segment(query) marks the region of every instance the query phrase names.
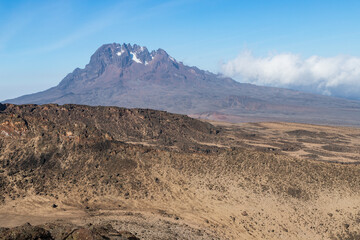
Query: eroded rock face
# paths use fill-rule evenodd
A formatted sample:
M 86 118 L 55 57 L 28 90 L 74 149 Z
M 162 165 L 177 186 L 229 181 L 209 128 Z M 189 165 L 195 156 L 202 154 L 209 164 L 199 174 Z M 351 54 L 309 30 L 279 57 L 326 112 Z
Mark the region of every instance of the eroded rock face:
M 51 236 L 50 232 L 46 230 L 43 228 L 36 226 L 31 226 L 30 224 L 27 224 L 9 229 L 8 228 L 4 228 L 0 230 L 0 239 L 15 240 L 35 240 L 39 239 L 44 240 L 50 240 L 54 239 Z
M 136 236 L 129 232 L 124 231 L 122 232 L 117 231 L 110 225 L 94 225 L 83 227 L 76 226 L 68 223 L 54 223 L 36 226 L 32 226 L 32 225 L 28 223 L 21 226 L 16 227 L 12 228 L 0 228 L 0 239 L 13 240 L 102 240 L 106 239 L 113 240 L 139 240 Z
M 27 139 L 38 137 L 44 138 L 55 137 L 61 142 L 85 142 L 91 139 L 94 141 L 103 140 L 128 142 L 126 141 L 145 142 L 149 144 L 160 144 L 164 146 L 177 146 L 181 148 L 191 145 L 196 145 L 197 141 L 204 141 L 219 133 L 219 130 L 210 124 L 182 115 L 147 109 L 129 109 L 114 107 L 95 107 L 75 105 L 64 105 L 60 106 L 55 104 L 43 105 L 39 106 L 35 105 L 19 105 L 5 104 L 0 112 L 0 136 L 10 139 L 18 139 L 22 138 Z

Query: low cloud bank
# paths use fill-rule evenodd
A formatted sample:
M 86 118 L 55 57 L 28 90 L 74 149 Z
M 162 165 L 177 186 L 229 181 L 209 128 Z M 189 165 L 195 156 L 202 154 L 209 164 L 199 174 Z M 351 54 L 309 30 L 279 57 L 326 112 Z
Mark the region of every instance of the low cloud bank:
M 289 88 L 309 92 L 348 98 L 360 100 L 360 57 L 344 56 L 327 57 L 314 56 L 304 59 L 300 56 L 292 53 L 287 53 L 272 55 L 265 57 L 255 57 L 249 50 L 241 53 L 238 57 L 223 64 L 222 68 L 223 74 L 231 77 L 241 82 L 246 82 L 260 85 Z

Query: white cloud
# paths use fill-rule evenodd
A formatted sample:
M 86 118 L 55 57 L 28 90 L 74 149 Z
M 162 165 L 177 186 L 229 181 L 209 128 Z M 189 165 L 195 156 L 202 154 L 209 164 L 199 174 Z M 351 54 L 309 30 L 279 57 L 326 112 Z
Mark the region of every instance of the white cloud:
M 224 74 L 242 82 L 247 82 L 260 85 L 290 88 L 317 93 L 336 96 L 360 99 L 360 58 L 351 56 L 342 56 L 328 57 L 312 56 L 305 59 L 298 55 L 290 53 L 286 53 L 271 55 L 264 57 L 255 57 L 250 51 L 243 51 L 238 57 L 223 64 L 222 69 Z

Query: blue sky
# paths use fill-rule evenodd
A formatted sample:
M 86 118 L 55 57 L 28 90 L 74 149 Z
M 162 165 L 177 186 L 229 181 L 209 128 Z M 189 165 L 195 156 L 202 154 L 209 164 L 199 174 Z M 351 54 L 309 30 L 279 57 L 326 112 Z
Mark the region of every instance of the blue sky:
M 67 0 L 63 1 L 15 1 L 0 0 L 0 88 L 0 100 L 38 91 L 57 85 L 65 75 L 78 67 L 84 67 L 93 52 L 104 43 L 136 43 L 140 45 L 147 46 L 149 50 L 163 48 L 173 57 L 187 64 L 217 73 L 221 72 L 243 82 L 251 82 L 264 85 L 296 88 L 306 90 L 318 88 L 318 93 L 356 98 L 356 92 L 346 89 L 355 84 L 356 90 L 360 90 L 359 78 L 360 36 L 360 1 L 284 0 L 247 0 L 214 0 L 210 1 L 192 0 L 160 1 L 162 0 L 96 1 Z M 285 67 L 290 61 L 292 71 L 287 75 L 266 71 L 269 67 L 274 66 L 281 70 L 285 61 Z M 322 71 L 336 67 L 337 72 L 326 74 L 317 70 L 325 65 Z M 248 63 L 252 71 L 244 68 Z

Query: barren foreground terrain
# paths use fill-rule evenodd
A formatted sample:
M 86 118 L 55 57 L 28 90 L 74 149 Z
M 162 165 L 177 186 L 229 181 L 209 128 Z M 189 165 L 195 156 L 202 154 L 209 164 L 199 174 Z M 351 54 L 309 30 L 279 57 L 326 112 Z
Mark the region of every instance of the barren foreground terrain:
M 145 109 L 125 109 L 113 107 L 93 107 L 73 105 L 22 105 L 0 105 L 0 228 L 0 236 L 9 236 L 9 228 L 28 223 L 50 229 L 49 224 L 65 226 L 72 231 L 76 228 L 110 224 L 113 230 L 130 232 L 140 239 L 360 239 L 360 168 L 359 164 L 360 138 L 360 129 L 285 123 L 258 123 L 232 124 L 216 122 L 204 122 L 180 115 Z

